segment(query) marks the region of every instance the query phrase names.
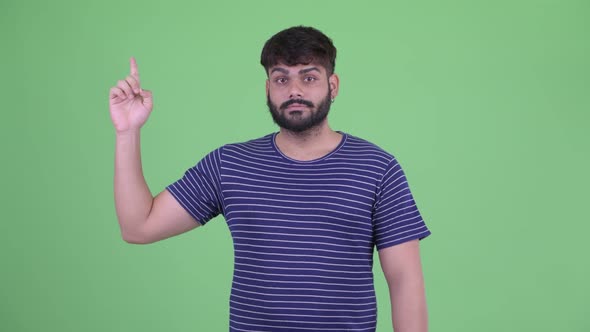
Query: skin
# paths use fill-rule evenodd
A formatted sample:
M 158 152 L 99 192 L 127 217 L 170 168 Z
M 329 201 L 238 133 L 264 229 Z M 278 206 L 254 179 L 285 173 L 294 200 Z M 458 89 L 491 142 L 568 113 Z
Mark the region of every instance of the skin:
M 115 204 L 122 237 L 127 243 L 142 244 L 153 243 L 188 231 L 200 226 L 166 189 L 153 198 L 146 183 L 142 170 L 140 148 L 140 130 L 147 120 L 153 108 L 152 92 L 141 88 L 138 68 L 135 58 L 130 58 L 130 74 L 110 90 L 109 99 L 110 113 L 116 135 L 114 188 Z M 389 287 L 392 311 L 392 323 L 396 332 L 427 332 L 427 311 L 418 239 L 379 250 L 379 259 Z M 295 104 L 286 109 L 278 110 L 289 121 L 303 121 L 317 111 L 317 106 L 331 90 L 331 98 L 338 96 L 339 80 L 337 74 L 327 75 L 325 68 L 316 64 L 289 66 L 280 64 L 269 69 L 266 84 L 267 97 L 275 105 L 280 105 L 291 99 L 304 99 L 312 102 L 316 107 Z M 315 126 L 304 131 L 296 132 L 281 128 L 276 138 L 276 144 L 283 154 L 293 159 L 304 161 L 317 159 L 334 150 L 342 140 L 342 135 L 330 129 L 327 118 Z
M 140 148 L 140 130 L 147 120 L 153 108 L 153 100 L 151 91 L 141 89 L 138 67 L 135 58 L 130 59 L 130 74 L 123 80 L 118 81 L 116 86 L 111 88 L 109 96 L 110 115 L 116 132 L 114 187 L 115 206 L 122 237 L 127 243 L 142 244 L 152 243 L 191 230 L 199 225 L 166 189 L 154 198 L 147 185 L 142 170 Z
M 428 318 L 424 282 L 419 249 L 419 240 L 414 240 L 386 248 L 378 251 L 381 266 L 389 288 L 391 307 L 392 324 L 396 332 L 428 332 Z

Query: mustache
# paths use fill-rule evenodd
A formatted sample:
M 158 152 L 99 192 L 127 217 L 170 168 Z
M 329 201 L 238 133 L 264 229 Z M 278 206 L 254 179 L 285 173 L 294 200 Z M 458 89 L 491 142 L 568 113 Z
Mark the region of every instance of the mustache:
M 309 101 L 302 99 L 291 99 L 281 104 L 279 108 L 282 110 L 286 109 L 288 107 L 293 104 L 301 104 L 309 107 L 313 109 L 314 105 L 311 101 Z

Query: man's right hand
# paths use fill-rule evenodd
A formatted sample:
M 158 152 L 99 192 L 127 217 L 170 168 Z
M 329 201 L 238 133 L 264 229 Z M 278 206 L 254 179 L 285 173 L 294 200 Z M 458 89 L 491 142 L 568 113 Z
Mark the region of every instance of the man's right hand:
M 132 57 L 130 60 L 130 75 L 123 80 L 118 81 L 117 86 L 110 88 L 109 101 L 111 119 L 118 134 L 139 130 L 147 120 L 153 108 L 153 100 L 151 91 L 141 89 L 139 75 L 136 60 Z

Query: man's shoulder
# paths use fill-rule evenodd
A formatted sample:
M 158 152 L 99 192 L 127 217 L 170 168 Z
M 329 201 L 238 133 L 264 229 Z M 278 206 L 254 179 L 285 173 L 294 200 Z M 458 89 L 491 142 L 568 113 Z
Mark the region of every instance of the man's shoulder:
M 370 141 L 348 133 L 346 135 L 346 143 L 344 147 L 343 152 L 349 154 L 375 158 L 382 160 L 388 163 L 396 159 L 393 154 L 387 151 L 380 146 Z
M 258 154 L 262 154 L 272 152 L 273 149 L 272 144 L 272 140 L 275 133 L 271 133 L 260 137 L 251 139 L 244 141 L 229 143 L 222 146 L 217 149 L 221 155 L 229 153 L 243 153 L 249 154 L 253 153 Z
M 260 137 L 238 142 L 228 143 L 222 146 L 221 149 L 234 148 L 242 148 L 240 147 L 250 148 L 267 147 L 271 145 L 271 141 L 274 134 L 272 133 Z

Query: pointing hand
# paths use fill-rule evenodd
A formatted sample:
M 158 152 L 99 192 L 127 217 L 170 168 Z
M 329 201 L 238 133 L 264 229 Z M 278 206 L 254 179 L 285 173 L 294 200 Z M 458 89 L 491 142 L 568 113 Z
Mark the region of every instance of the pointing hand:
M 119 80 L 116 86 L 110 89 L 109 100 L 110 112 L 111 118 L 117 133 L 124 133 L 140 129 L 147 120 L 153 108 L 153 100 L 151 91 L 141 89 L 137 64 L 135 58 L 130 58 L 130 75 L 123 80 Z

